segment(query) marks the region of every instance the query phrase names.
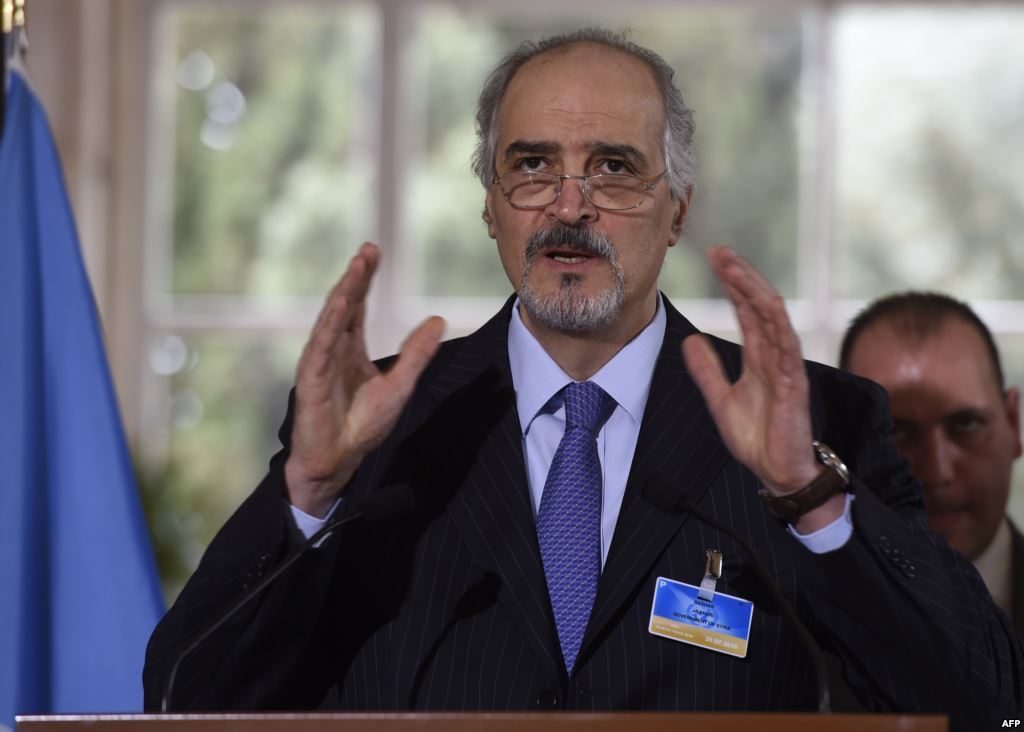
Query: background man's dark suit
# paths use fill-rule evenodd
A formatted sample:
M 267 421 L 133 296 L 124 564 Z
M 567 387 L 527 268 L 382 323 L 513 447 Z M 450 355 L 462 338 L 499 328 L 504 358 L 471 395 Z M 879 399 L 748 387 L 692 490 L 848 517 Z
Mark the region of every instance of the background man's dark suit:
M 1024 536 L 1011 520 L 1010 525 L 1012 540 L 1011 600 L 1011 618 L 1013 626 L 1020 637 L 1024 638 Z
M 994 607 L 975 570 L 926 529 L 918 490 L 885 437 L 889 423 L 882 391 L 853 376 L 816 364 L 809 365 L 814 433 L 844 457 L 856 478 L 854 537 L 839 551 L 814 556 L 759 504 L 757 479 L 730 457 L 680 357 L 679 342 L 696 329 L 666 302 L 669 326 L 655 372 L 623 504 L 574 678 L 568 679 L 560 659 L 527 486 L 506 345 L 511 302 L 476 334 L 446 343 L 428 368 L 390 438 L 364 461 L 346 494 L 346 509 L 380 486 L 407 481 L 419 500 L 412 515 L 383 524 L 353 528 L 313 553 L 182 667 L 175 692 L 175 707 L 193 709 L 317 707 L 336 681 L 342 709 L 511 709 L 536 708 L 690 710 L 813 709 L 816 697 L 812 666 L 790 628 L 754 577 L 746 557 L 731 540 L 695 519 L 665 509 L 684 497 L 748 538 L 812 632 L 844 660 L 851 683 L 875 709 L 948 710 L 961 725 L 1012 716 L 1022 676 L 1008 620 Z M 150 641 L 145 674 L 146 708 L 156 708 L 166 672 L 185 639 L 281 558 L 299 539 L 282 498 L 290 421 L 280 433 L 286 448 L 273 459 L 269 475 L 216 537 L 197 571 Z M 755 603 L 748 658 L 740 660 L 651 635 L 647 630 L 655 579 L 658 575 L 698 584 L 709 546 L 723 550 L 726 568 L 719 589 Z M 735 379 L 740 361 L 736 345 L 714 341 Z M 657 507 L 642 496 L 646 485 L 663 496 Z M 978 682 L 965 689 L 963 674 Z

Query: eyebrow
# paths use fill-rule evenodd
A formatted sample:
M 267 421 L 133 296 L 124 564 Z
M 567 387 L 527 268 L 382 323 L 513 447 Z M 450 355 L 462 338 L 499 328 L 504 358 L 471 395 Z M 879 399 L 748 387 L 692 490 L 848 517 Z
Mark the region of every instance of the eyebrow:
M 647 167 L 648 161 L 645 155 L 637 148 L 631 145 L 625 144 L 618 144 L 595 141 L 596 142 L 588 142 L 586 146 L 589 153 L 598 155 L 623 158 L 632 163 L 635 168 L 642 169 Z
M 942 416 L 942 420 L 947 421 L 967 418 L 971 418 L 987 422 L 990 417 L 990 410 L 983 407 L 968 406 L 956 409 Z
M 586 150 L 593 155 L 623 158 L 639 169 L 645 169 L 648 165 L 647 157 L 637 148 L 631 145 L 594 141 L 590 141 L 585 144 Z M 559 152 L 563 149 L 560 144 L 548 141 L 519 139 L 512 142 L 506 147 L 503 156 L 506 162 L 519 155 L 551 155 Z
M 509 161 L 516 156 L 525 154 L 544 155 L 548 155 L 556 153 L 561 150 L 561 146 L 557 143 L 537 140 L 524 140 L 520 139 L 512 142 L 508 145 L 504 152 L 504 160 Z

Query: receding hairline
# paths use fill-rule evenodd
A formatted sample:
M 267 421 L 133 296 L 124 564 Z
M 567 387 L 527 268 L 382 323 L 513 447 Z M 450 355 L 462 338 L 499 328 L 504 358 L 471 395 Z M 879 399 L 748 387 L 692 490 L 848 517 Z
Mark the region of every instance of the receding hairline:
M 580 51 L 596 51 L 608 53 L 627 58 L 644 67 L 649 73 L 657 88 L 656 76 L 649 61 L 631 51 L 600 39 L 586 38 L 581 38 L 540 51 L 525 61 L 516 71 L 509 80 L 509 85 L 521 71 L 552 56 L 567 56 Z
M 858 345 L 870 340 L 872 332 L 886 331 L 901 339 L 905 350 L 917 351 L 936 341 L 941 340 L 948 328 L 957 324 L 961 325 L 975 337 L 979 352 L 983 354 L 993 381 L 999 391 L 1005 390 L 1004 376 L 991 334 L 976 316 L 971 317 L 957 309 L 949 308 L 926 313 L 910 308 L 875 313 L 858 327 L 849 329 L 843 343 L 839 368 L 849 371 Z
M 654 77 L 665 121 L 661 141 L 662 153 L 666 166 L 666 180 L 673 199 L 689 196 L 697 182 L 697 163 L 693 143 L 695 123 L 692 109 L 688 107 L 675 81 L 675 71 L 659 54 L 630 40 L 628 31 L 616 32 L 598 27 L 586 27 L 573 32 L 549 36 L 538 41 L 524 41 L 501 59 L 488 76 L 478 98 L 475 125 L 477 140 L 472 157 L 472 169 L 485 188 L 492 184 L 495 175 L 496 147 L 499 111 L 511 79 L 530 61 L 551 51 L 563 49 L 563 54 L 578 53 L 576 46 L 608 47 L 634 57 L 646 65 Z M 559 57 L 549 56 L 544 61 Z
M 650 96 L 657 101 L 660 113 L 662 130 L 663 135 L 668 125 L 668 113 L 667 104 L 660 86 L 657 74 L 651 63 L 646 59 L 628 50 L 600 40 L 590 39 L 580 39 L 542 51 L 525 61 L 509 78 L 503 93 L 497 106 L 497 131 L 500 135 L 500 122 L 505 103 L 510 94 L 525 72 L 534 67 L 552 63 L 556 57 L 565 57 L 583 51 L 595 51 L 611 58 L 617 56 L 627 60 L 624 65 L 630 65 L 642 69 L 650 85 Z

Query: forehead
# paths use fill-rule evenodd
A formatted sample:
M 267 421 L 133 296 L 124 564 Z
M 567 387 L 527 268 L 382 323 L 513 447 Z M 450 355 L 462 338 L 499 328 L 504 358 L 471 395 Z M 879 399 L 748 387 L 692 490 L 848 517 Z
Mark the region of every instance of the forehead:
M 858 338 L 851 353 L 850 370 L 879 382 L 891 393 L 895 402 L 901 393 L 916 400 L 927 398 L 953 408 L 970 405 L 982 406 L 1001 400 L 1001 392 L 989 354 L 982 337 L 974 327 L 957 318 L 947 318 L 936 331 L 922 339 L 910 337 L 884 322 L 867 327 Z
M 545 53 L 530 60 L 514 75 L 503 97 L 499 113 L 497 154 L 499 159 L 510 143 L 522 140 L 556 142 L 563 150 L 592 149 L 596 143 L 633 145 L 653 160 L 658 160 L 665 123 L 664 105 L 654 75 L 646 63 L 629 54 L 600 44 L 580 43 Z

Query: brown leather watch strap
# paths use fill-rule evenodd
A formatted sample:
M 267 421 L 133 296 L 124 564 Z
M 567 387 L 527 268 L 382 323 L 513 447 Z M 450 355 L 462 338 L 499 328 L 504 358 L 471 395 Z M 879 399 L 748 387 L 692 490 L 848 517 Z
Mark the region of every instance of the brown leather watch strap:
M 821 474 L 800 490 L 781 496 L 774 496 L 765 489 L 759 490 L 759 495 L 773 515 L 793 525 L 801 516 L 824 503 L 832 497 L 846 492 L 850 483 L 849 473 L 846 467 L 834 452 L 825 444 L 815 441 L 813 445 L 816 459 L 826 467 Z

